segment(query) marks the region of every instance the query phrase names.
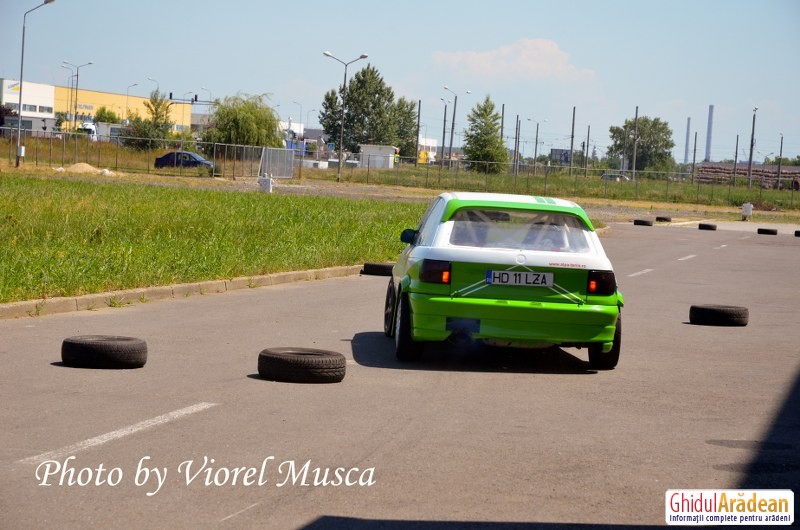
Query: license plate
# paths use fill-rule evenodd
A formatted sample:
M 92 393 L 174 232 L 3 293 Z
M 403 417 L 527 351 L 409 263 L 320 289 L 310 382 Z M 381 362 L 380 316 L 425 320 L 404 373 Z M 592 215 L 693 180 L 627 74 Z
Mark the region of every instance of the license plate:
M 528 286 L 532 286 L 553 287 L 553 273 L 544 273 L 528 271 L 498 271 L 488 270 L 486 273 L 486 284 L 493 285 Z

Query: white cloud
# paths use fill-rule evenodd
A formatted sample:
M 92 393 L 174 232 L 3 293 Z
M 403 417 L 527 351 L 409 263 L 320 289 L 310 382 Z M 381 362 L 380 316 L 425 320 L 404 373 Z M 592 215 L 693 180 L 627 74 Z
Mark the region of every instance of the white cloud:
M 488 77 L 495 81 L 534 80 L 546 79 L 552 81 L 586 81 L 595 79 L 595 72 L 590 69 L 581 69 L 570 63 L 569 54 L 560 49 L 555 42 L 544 39 L 521 39 L 512 44 L 486 51 L 447 52 L 439 51 L 433 53 L 432 58 L 435 64 L 464 74 Z

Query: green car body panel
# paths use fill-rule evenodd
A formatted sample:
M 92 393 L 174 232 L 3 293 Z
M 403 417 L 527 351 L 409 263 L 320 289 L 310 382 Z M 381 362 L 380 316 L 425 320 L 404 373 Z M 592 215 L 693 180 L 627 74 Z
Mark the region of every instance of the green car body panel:
M 598 346 L 607 353 L 614 344 L 616 327 L 624 300 L 613 278 L 613 271 L 591 222 L 583 209 L 571 202 L 553 198 L 476 193 L 444 193 L 434 201 L 414 234 L 415 238 L 403 252 L 393 270 L 393 286 L 408 297 L 411 313 L 411 337 L 413 341 L 446 341 L 455 334 L 467 334 L 471 339 L 525 346 Z M 547 230 L 564 238 L 565 247 L 573 246 L 573 250 L 539 251 L 522 243 L 481 247 L 455 243 L 458 226 L 483 227 L 493 231 L 502 225 L 512 232 Z M 529 214 L 568 220 L 569 227 L 536 226 L 546 223 L 515 224 L 509 219 L 507 211 L 513 218 L 518 211 L 523 217 Z M 449 276 L 446 283 L 420 279 L 421 269 L 426 260 L 446 264 Z M 600 294 L 589 294 L 587 286 L 596 270 L 611 277 L 614 286 Z M 504 224 L 495 224 L 496 218 L 458 225 L 457 213 L 475 211 L 500 216 Z M 489 278 L 500 273 L 517 281 L 548 277 L 546 285 L 495 284 Z

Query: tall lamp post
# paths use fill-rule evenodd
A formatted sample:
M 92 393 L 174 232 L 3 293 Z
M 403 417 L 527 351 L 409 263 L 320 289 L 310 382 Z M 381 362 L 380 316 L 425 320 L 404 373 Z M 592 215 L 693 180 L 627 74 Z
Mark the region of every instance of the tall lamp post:
M 752 185 L 752 167 L 753 153 L 755 142 L 754 137 L 754 133 L 756 117 L 756 112 L 758 109 L 757 105 L 753 110 L 752 126 L 751 133 L 750 149 L 749 153 L 748 168 L 747 174 L 748 184 L 748 189 L 751 189 Z
M 778 160 L 778 164 L 777 181 L 778 187 L 780 190 L 780 184 L 782 164 L 783 139 L 783 134 L 781 131 L 780 135 L 781 139 L 780 144 L 780 148 Z
M 457 109 L 457 93 L 452 90 L 447 87 L 449 86 L 443 86 L 444 89 L 450 92 L 454 95 L 451 130 L 450 141 L 448 153 L 448 158 L 452 160 L 452 153 L 454 132 L 456 111 Z M 469 94 L 472 92 L 468 90 L 464 93 Z
M 442 146 L 441 155 L 441 165 L 443 165 L 444 159 L 444 154 L 446 138 L 446 132 L 447 110 L 447 106 L 450 100 L 445 100 L 445 98 L 440 98 L 440 100 L 444 102 L 443 128 Z
M 21 55 L 20 67 L 19 88 L 18 113 L 17 147 L 16 158 L 16 167 L 20 167 L 20 160 L 24 155 L 21 143 L 22 126 L 23 94 L 23 83 L 24 61 L 25 38 L 26 18 L 29 13 L 43 6 L 53 2 L 55 0 L 44 0 L 43 3 L 25 12 L 23 16 L 22 38 Z
M 80 68 L 85 66 L 92 65 L 94 61 L 90 61 L 84 64 L 80 65 L 76 65 L 65 60 L 64 59 L 63 63 L 67 65 L 74 66 L 76 70 L 75 79 L 75 90 L 74 107 L 73 120 L 76 127 L 77 125 L 78 96 L 79 84 L 79 72 Z
M 126 94 L 125 115 L 125 123 L 129 125 L 129 121 L 127 117 L 128 111 L 128 107 L 129 89 L 133 87 L 138 86 L 138 83 L 134 83 L 130 85 L 129 84 L 126 90 Z
M 157 86 L 156 91 L 160 98 L 160 86 L 157 80 L 152 77 L 147 77 L 148 80 L 154 82 L 156 85 Z
M 72 120 L 71 114 L 72 108 L 73 82 L 75 75 L 74 71 L 71 66 L 69 66 L 62 64 L 61 67 L 70 70 L 71 74 L 68 81 L 69 88 L 68 97 L 67 114 L 68 122 L 71 124 Z
M 331 58 L 344 65 L 344 78 L 342 90 L 342 107 L 340 127 L 339 158 L 337 172 L 337 177 L 336 181 L 340 183 L 341 176 L 341 172 L 343 161 L 343 142 L 344 124 L 346 103 L 347 75 L 347 66 L 359 60 L 368 58 L 368 54 L 361 54 L 359 57 L 348 62 L 343 61 L 333 55 L 328 51 L 324 51 L 322 55 Z
M 318 109 L 311 109 L 306 113 L 307 115 L 307 123 L 310 123 L 310 113 L 315 111 Z

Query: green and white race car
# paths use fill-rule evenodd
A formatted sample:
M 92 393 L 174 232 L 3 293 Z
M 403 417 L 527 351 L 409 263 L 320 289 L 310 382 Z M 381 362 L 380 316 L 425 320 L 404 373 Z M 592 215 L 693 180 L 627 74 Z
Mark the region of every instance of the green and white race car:
M 400 240 L 408 244 L 394 266 L 387 290 L 384 313 L 384 332 L 387 337 L 394 337 L 397 359 L 406 361 L 419 359 L 425 342 L 451 341 L 457 344 L 476 340 L 491 345 L 531 348 L 562 347 L 587 347 L 590 365 L 595 369 L 613 369 L 618 363 L 622 334 L 620 312 L 625 301 L 617 286 L 612 266 L 585 211 L 575 203 L 555 198 L 502 194 L 457 192 L 440 194 L 430 205 L 416 229 L 405 229 Z

